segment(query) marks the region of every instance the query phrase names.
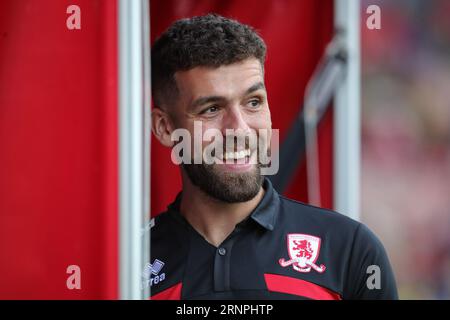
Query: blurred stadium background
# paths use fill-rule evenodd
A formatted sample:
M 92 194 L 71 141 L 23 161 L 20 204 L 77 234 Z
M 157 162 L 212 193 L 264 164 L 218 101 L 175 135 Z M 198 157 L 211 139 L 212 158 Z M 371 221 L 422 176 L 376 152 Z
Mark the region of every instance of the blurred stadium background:
M 450 9 L 450 2 L 443 0 L 415 0 L 373 1 L 363 0 L 362 8 L 374 3 L 380 6 L 382 15 L 382 30 L 369 30 L 361 23 L 362 76 L 361 80 L 362 134 L 362 199 L 361 220 L 366 223 L 380 236 L 390 255 L 397 279 L 400 297 L 404 299 L 450 299 L 450 20 L 448 16 Z

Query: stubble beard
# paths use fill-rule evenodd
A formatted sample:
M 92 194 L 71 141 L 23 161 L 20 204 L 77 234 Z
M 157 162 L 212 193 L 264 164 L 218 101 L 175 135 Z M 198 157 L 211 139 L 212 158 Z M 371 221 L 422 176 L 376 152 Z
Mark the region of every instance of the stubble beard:
M 263 183 L 264 177 L 261 175 L 260 164 L 256 164 L 252 169 L 247 172 L 240 173 L 232 172 L 225 172 L 219 169 L 220 164 L 182 164 L 183 169 L 186 173 L 192 184 L 196 186 L 206 194 L 215 199 L 228 203 L 236 203 L 249 201 L 255 197 L 260 190 Z

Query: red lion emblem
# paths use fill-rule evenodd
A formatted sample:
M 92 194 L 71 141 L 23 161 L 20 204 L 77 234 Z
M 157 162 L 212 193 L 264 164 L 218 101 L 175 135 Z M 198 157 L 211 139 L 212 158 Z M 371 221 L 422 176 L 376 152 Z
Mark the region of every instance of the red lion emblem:
M 298 257 L 306 257 L 304 258 L 309 259 L 311 258 L 313 253 L 313 249 L 311 248 L 311 244 L 309 241 L 305 240 L 300 240 L 302 241 L 293 241 L 293 243 L 297 246 L 292 249 L 299 252 L 295 255 Z
M 306 234 L 288 234 L 287 236 L 288 252 L 291 259 L 286 261 L 283 257 L 279 259 L 279 263 L 282 267 L 286 267 L 292 265 L 293 269 L 299 272 L 308 272 L 312 269 L 322 274 L 326 269 L 325 265 L 321 264 L 317 266 L 315 263 L 319 255 L 321 239 L 318 237 Z

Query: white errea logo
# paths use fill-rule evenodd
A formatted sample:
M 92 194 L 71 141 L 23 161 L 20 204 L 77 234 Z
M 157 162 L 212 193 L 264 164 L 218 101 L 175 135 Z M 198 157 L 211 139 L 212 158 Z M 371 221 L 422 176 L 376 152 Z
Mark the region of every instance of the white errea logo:
M 165 273 L 160 273 L 165 263 L 157 259 L 152 263 L 154 264 L 147 263 L 142 274 L 143 278 L 147 280 L 144 282 L 146 286 L 150 285 L 150 288 L 153 284 L 157 284 L 165 280 Z

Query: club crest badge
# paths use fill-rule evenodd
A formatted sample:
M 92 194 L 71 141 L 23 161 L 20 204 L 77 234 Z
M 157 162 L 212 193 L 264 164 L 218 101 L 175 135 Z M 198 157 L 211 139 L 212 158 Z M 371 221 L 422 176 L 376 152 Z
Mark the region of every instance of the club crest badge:
M 291 259 L 286 261 L 284 258 L 279 259 L 279 263 L 282 267 L 286 267 L 292 265 L 295 271 L 306 273 L 309 272 L 313 269 L 321 274 L 325 271 L 326 267 L 322 264 L 319 266 L 315 264 L 320 252 L 321 239 L 317 237 L 305 234 L 287 234 L 287 241 L 288 253 Z

